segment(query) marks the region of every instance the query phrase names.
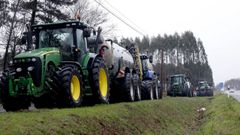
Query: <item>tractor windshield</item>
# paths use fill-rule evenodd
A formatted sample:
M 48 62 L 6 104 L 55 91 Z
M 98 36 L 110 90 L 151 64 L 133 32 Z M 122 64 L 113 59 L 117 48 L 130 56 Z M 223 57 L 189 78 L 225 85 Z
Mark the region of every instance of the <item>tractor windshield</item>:
M 171 84 L 182 84 L 183 80 L 183 77 L 179 76 L 174 76 L 172 77 L 171 78 Z
M 71 48 L 71 47 L 73 44 L 73 32 L 72 28 L 62 28 L 58 29 L 49 29 L 41 30 L 39 33 L 39 48 L 54 47 L 63 47 Z
M 142 61 L 142 66 L 144 71 L 147 70 L 151 69 L 151 62 L 150 64 L 149 59 L 145 59 L 143 60 Z
M 199 82 L 198 85 L 200 89 L 208 88 L 209 87 L 207 82 L 203 81 L 201 82 Z

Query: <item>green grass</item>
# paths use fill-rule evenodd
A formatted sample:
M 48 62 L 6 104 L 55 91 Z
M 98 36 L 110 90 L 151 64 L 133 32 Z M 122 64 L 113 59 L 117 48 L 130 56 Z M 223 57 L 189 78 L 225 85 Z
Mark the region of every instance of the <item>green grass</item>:
M 198 135 L 240 135 L 240 103 L 231 97 L 229 99 L 226 95 L 220 94 L 218 94 L 212 101 L 212 103 L 207 107 L 207 111 L 204 116 L 203 123 L 202 125 L 196 133 Z
M 167 97 L 162 100 L 145 101 L 130 103 L 123 103 L 107 105 L 97 105 L 93 107 L 83 107 L 71 109 L 44 109 L 31 111 L 0 113 L 0 134 L 9 134 L 13 135 L 30 134 L 38 135 L 45 134 L 43 135 L 65 134 L 69 135 L 73 134 L 92 134 L 90 135 L 99 134 L 120 134 L 124 135 L 129 134 L 150 134 L 175 135 L 192 134 L 196 128 L 196 118 L 197 116 L 196 111 L 199 107 L 206 106 L 211 101 L 206 97 L 197 97 L 193 98 L 181 97 L 173 98 Z M 218 107 L 217 103 L 214 107 Z

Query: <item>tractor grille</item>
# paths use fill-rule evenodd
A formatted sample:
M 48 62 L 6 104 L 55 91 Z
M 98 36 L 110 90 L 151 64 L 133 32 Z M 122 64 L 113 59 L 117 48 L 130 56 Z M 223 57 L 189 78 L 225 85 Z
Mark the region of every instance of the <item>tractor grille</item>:
M 30 57 L 32 58 L 27 58 L 15 59 L 14 62 L 14 66 L 16 73 L 15 78 L 23 77 L 27 77 L 27 76 L 31 75 L 31 76 L 33 80 L 34 85 L 38 87 L 41 85 L 41 78 L 42 68 L 42 64 L 40 58 L 36 57 Z

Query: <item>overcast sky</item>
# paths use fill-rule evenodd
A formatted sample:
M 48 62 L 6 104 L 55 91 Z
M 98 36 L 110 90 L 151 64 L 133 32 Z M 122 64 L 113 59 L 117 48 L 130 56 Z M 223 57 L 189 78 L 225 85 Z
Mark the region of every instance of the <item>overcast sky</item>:
M 151 36 L 159 34 L 163 35 L 164 33 L 169 34 L 174 34 L 175 32 L 182 33 L 187 30 L 189 30 L 193 32 L 197 38 L 199 37 L 203 42 L 208 57 L 209 63 L 213 71 L 213 75 L 215 83 L 218 83 L 233 78 L 240 78 L 240 5 L 240 1 L 236 0 L 110 0 L 100 0 L 110 9 L 112 8 L 107 4 L 109 3 L 118 10 L 133 21 L 136 24 L 147 34 Z M 110 16 L 118 26 L 118 36 L 131 37 L 141 36 L 119 21 L 112 16 Z M 113 11 L 117 14 L 120 14 L 116 11 Z

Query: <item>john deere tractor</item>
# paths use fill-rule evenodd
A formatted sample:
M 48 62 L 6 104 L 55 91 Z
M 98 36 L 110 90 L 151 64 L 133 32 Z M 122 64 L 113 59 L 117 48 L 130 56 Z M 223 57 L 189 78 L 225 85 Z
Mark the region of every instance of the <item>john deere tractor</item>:
M 193 96 L 193 91 L 192 93 L 191 85 L 188 78 L 185 74 L 178 74 L 170 76 L 169 81 L 169 87 L 167 93 L 168 96 L 189 96 L 189 97 Z
M 109 83 L 108 70 L 103 59 L 105 46 L 98 47 L 103 43 L 100 35 L 101 29 L 98 30 L 97 35 L 91 33 L 95 33 L 91 27 L 81 21 L 74 21 L 61 22 L 46 24 L 32 26 L 23 38 L 23 43 L 25 42 L 34 49 L 17 55 L 14 59 L 13 63 L 7 70 L 3 72 L 3 76 L 1 78 L 1 96 L 3 107 L 7 111 L 14 111 L 28 108 L 32 101 L 37 108 L 48 107 L 75 107 L 80 106 L 85 96 L 90 96 L 94 97 L 95 101 L 99 103 L 109 103 Z

